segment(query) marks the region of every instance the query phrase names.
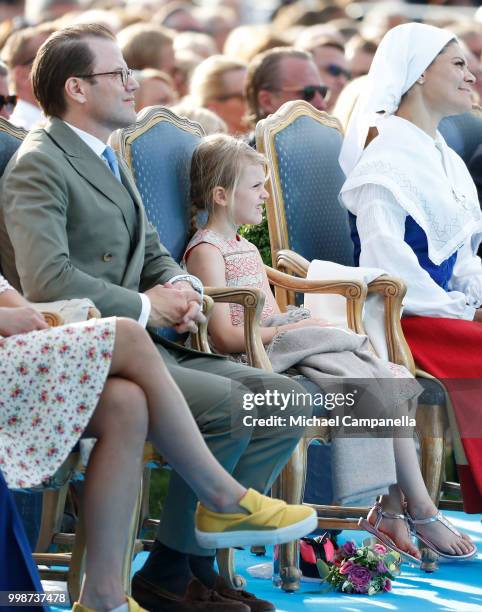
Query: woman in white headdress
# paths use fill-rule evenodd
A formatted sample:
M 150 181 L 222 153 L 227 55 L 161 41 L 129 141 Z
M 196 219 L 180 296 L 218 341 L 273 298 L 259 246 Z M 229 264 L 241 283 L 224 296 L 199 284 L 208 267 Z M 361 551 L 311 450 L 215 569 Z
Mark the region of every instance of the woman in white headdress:
M 448 31 L 426 25 L 411 23 L 398 26 L 387 32 L 376 53 L 363 91 L 352 113 L 340 157 L 340 163 L 347 177 L 340 195 L 341 202 L 349 211 L 357 263 L 362 266 L 379 267 L 405 280 L 408 288 L 404 306 L 403 328 L 418 366 L 443 379 L 482 378 L 482 266 L 476 252 L 482 237 L 482 218 L 475 186 L 463 161 L 447 145 L 436 127 L 443 117 L 471 111 L 471 86 L 475 79 L 468 69 L 464 55 L 455 37 Z M 482 403 L 480 388 L 475 393 L 451 394 L 462 444 L 457 446 L 457 461 L 466 511 L 482 512 Z

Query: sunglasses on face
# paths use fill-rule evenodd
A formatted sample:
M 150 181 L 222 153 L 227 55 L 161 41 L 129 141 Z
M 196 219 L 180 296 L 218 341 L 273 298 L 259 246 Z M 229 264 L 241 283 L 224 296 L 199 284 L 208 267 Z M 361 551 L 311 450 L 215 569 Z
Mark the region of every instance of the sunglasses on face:
M 17 96 L 15 95 L 7 95 L 9 96 L 0 95 L 0 112 L 5 106 L 9 112 L 13 111 L 14 108 L 17 102 Z
M 332 76 L 335 77 L 342 75 L 348 80 L 351 80 L 352 76 L 349 71 L 336 64 L 329 64 L 321 68 Z
M 277 90 L 281 92 L 291 93 L 295 93 L 299 98 L 309 102 L 315 97 L 316 93 L 319 93 L 324 100 L 328 96 L 329 89 L 326 85 L 308 85 L 301 89 L 283 89 Z

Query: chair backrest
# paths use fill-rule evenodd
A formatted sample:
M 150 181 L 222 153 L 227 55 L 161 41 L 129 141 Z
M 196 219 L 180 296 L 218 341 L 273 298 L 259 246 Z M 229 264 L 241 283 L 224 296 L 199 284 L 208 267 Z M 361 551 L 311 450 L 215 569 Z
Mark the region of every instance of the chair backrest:
M 189 179 L 192 154 L 204 133 L 199 124 L 178 116 L 166 108 L 157 106 L 144 109 L 140 112 L 134 125 L 116 132 L 111 138 L 111 144 L 125 159 L 132 172 L 138 189 L 141 194 L 147 217 L 157 231 L 161 242 L 168 250 L 176 261 L 181 261 L 188 239 L 191 225 L 190 186 Z M 159 333 L 166 338 L 175 341 L 182 341 L 183 337 L 171 329 L 159 329 Z
M 338 201 L 338 195 L 345 178 L 338 162 L 338 158 L 343 138 L 341 125 L 337 119 L 317 110 L 305 101 L 292 101 L 285 104 L 275 113 L 259 123 L 256 129 L 256 148 L 267 156 L 270 175 L 271 197 L 267 205 L 267 211 L 273 260 L 275 266 L 277 252 L 282 249 L 290 249 L 300 254 L 308 260 L 319 259 L 329 260 L 344 265 L 353 265 L 353 250 L 347 214 Z
M 0 118 L 0 176 L 2 176 L 8 163 L 20 145 L 28 132 L 22 128 L 17 127 L 13 125 L 7 120 L 1 117 Z
M 112 139 L 112 144 L 122 155 L 131 169 L 138 189 L 141 195 L 148 218 L 158 232 L 161 242 L 176 260 L 180 261 L 184 252 L 190 228 L 190 203 L 189 184 L 190 166 L 192 154 L 204 133 L 200 125 L 185 118 L 179 117 L 165 107 L 149 107 L 139 113 L 136 124 L 117 132 Z
M 476 106 L 469 112 L 444 118 L 439 125 L 439 130 L 449 146 L 456 151 L 461 158 L 468 164 L 476 149 L 482 142 L 482 109 Z

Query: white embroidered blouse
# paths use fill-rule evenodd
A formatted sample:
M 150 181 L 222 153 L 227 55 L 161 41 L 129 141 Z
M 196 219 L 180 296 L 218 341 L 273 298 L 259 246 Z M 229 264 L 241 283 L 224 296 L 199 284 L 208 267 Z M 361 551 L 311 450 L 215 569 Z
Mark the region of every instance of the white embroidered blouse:
M 357 217 L 357 228 L 362 246 L 359 265 L 382 268 L 392 275 L 406 279 L 408 288 L 404 303 L 404 314 L 473 320 L 475 309 L 482 304 L 482 268 L 480 258 L 472 254 L 470 242 L 466 242 L 457 252 L 457 257 L 448 292 L 438 285 L 420 265 L 416 255 L 410 246 L 404 241 L 406 212 L 398 203 L 390 191 L 378 185 L 367 184 L 352 193 L 350 209 Z

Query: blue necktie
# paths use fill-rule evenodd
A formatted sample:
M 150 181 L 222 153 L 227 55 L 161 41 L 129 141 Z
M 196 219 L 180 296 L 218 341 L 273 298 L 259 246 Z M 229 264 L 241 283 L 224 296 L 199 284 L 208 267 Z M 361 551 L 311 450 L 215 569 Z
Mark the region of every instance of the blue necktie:
M 120 174 L 118 161 L 116 156 L 113 150 L 110 146 L 107 146 L 101 156 L 106 160 L 109 167 L 117 179 L 121 182 L 121 178 Z

